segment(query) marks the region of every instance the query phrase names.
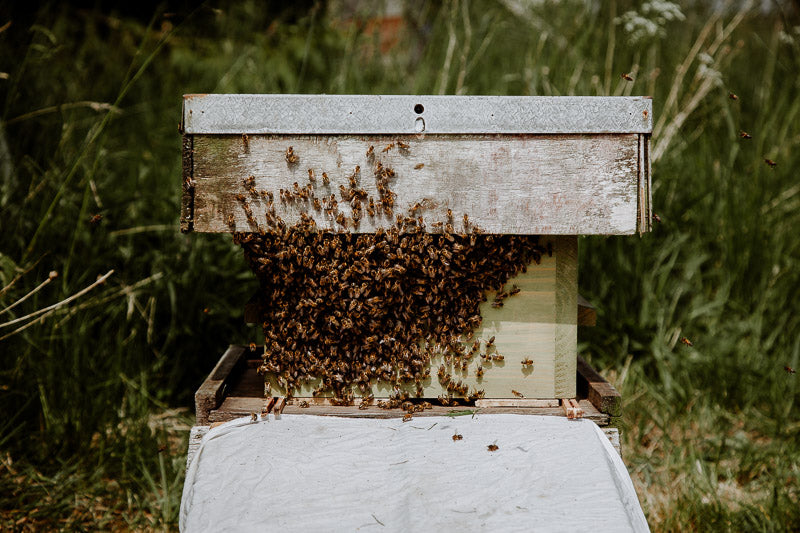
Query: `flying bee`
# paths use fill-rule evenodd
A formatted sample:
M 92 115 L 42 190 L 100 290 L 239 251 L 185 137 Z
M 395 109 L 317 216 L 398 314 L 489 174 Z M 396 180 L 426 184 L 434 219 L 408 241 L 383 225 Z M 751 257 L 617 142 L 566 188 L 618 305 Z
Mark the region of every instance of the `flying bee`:
M 323 184 L 325 185 L 329 185 L 330 181 L 328 176 L 326 172 L 323 172 L 322 175 Z
M 659 223 L 663 222 L 662 221 L 661 217 L 656 213 L 653 213 L 652 218 L 653 221 Z
M 788 373 L 791 374 L 795 374 L 796 372 L 793 368 L 787 365 L 788 366 L 784 366 L 784 370 Z
M 308 408 L 310 405 L 308 401 L 304 400 L 299 403 L 299 408 Z
M 771 159 L 765 158 L 764 161 L 769 167 L 773 168 L 777 166 L 777 163 Z
M 489 444 L 491 445 L 487 445 L 487 447 L 488 451 L 493 452 L 498 450 L 499 448 L 500 447 L 495 444 Z
M 459 441 L 463 439 L 463 436 L 460 434 L 456 432 L 452 437 L 452 439 L 455 443 L 455 441 Z
M 518 391 L 512 389 L 511 391 L 513 395 L 519 398 L 524 398 L 524 395 Z
M 735 93 L 731 92 L 730 91 L 728 95 L 729 99 L 734 100 L 734 101 L 739 99 L 737 95 Z
M 288 164 L 292 165 L 298 163 L 299 159 L 299 157 L 295 154 L 292 146 L 289 146 L 285 153 L 285 158 Z
M 693 343 L 686 337 L 681 337 L 680 342 L 687 346 L 692 347 L 693 345 Z
M 249 345 L 249 348 L 251 352 L 255 352 L 256 348 L 256 344 L 255 342 L 251 342 Z
M 382 151 L 382 153 L 385 153 L 391 150 L 395 145 L 395 143 L 393 142 L 386 146 Z
M 415 170 L 419 170 L 423 168 L 424 167 L 424 163 L 420 163 L 414 166 L 414 168 Z
M 634 79 L 630 74 L 626 73 L 622 73 L 621 76 L 621 77 L 623 80 L 631 82 L 635 80 Z
M 752 136 L 748 133 L 747 132 L 742 130 L 742 131 L 739 132 L 739 137 L 743 139 L 752 139 Z
M 103 217 L 103 215 L 101 214 L 95 214 L 90 218 L 89 223 L 94 226 L 98 224 L 99 224 Z

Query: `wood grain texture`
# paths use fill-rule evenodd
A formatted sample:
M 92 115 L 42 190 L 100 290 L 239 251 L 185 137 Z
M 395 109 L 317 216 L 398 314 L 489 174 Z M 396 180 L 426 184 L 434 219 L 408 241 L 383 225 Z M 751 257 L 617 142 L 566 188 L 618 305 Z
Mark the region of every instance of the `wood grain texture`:
M 577 356 L 577 361 L 578 383 L 578 391 L 588 399 L 598 410 L 611 416 L 621 416 L 621 395 L 609 382 L 598 373 L 580 356 Z
M 577 295 L 578 311 L 578 326 L 595 326 L 597 316 L 595 307 L 587 300 L 579 294 Z
M 556 239 L 555 248 L 559 251 L 556 255 L 556 294 L 554 312 L 555 337 L 554 364 L 555 371 L 553 397 L 560 398 L 571 398 L 575 396 L 576 387 L 577 323 L 577 236 L 561 236 Z
M 339 197 L 339 185 L 348 186 L 348 177 L 360 166 L 360 186 L 371 196 L 378 198 L 373 169 L 377 160 L 397 173 L 389 185 L 396 194 L 395 213 L 405 214 L 415 203 L 427 201 L 429 208 L 421 212 L 430 230 L 432 222 L 443 220 L 448 207 L 458 216 L 456 231 L 461 231 L 460 216 L 466 212 L 471 221 L 489 233 L 566 235 L 587 234 L 633 234 L 639 227 L 639 134 L 606 134 L 598 135 L 483 135 L 371 136 L 248 135 L 246 142 L 241 135 L 195 135 L 193 141 L 194 231 L 207 232 L 255 231 L 236 195 L 244 194 L 258 224 L 265 224 L 265 199 L 249 194 L 243 180 L 254 175 L 256 191 L 272 191 L 279 216 L 289 225 L 298 222 L 303 211 L 313 216 L 321 229 L 339 230 L 332 217 L 313 210 L 309 202 L 280 202 L 279 189 L 291 189 L 296 181 L 301 188 L 308 183 L 308 169 L 315 173 L 314 195 L 319 198 L 334 193 Z M 365 214 L 357 228 L 349 227 L 348 231 L 367 233 L 393 225 L 394 217 L 377 216 L 372 218 Z M 295 164 L 287 163 L 285 152 L 290 145 L 300 160 Z M 396 144 L 385 153 L 382 149 L 401 140 L 409 147 L 401 150 Z M 348 205 L 340 200 L 340 210 L 349 217 L 352 213 Z M 330 178 L 330 186 L 324 186 L 320 177 L 324 171 Z M 366 157 L 368 146 L 374 146 L 374 158 Z M 228 224 L 228 215 L 234 216 L 235 228 Z
M 197 424 L 207 424 L 209 412 L 219 406 L 225 395 L 225 390 L 237 376 L 236 368 L 244 366 L 244 346 L 230 345 L 209 376 L 195 393 L 195 401 Z
M 353 418 L 400 418 L 406 413 L 400 409 L 383 409 L 373 406 L 363 410 L 353 406 L 337 406 L 313 405 L 302 409 L 297 402 L 284 407 L 283 414 L 301 414 L 323 416 L 333 416 Z M 423 418 L 433 416 L 446 416 L 469 410 L 477 412 L 478 417 L 480 413 L 493 414 L 529 414 L 551 416 L 564 416 L 563 407 L 495 407 L 480 409 L 465 407 L 452 407 L 434 406 L 433 408 L 414 414 L 414 418 Z M 226 397 L 217 410 L 212 410 L 209 416 L 209 423 L 223 422 L 260 412 L 264 402 L 262 398 Z M 588 400 L 579 400 L 579 404 L 584 413 L 584 418 L 593 421 L 601 426 L 608 425 L 610 418 L 607 414 L 601 413 Z
M 180 226 L 181 232 L 186 233 L 192 231 L 193 226 L 194 196 L 193 165 L 193 136 L 189 135 L 184 135 L 182 141 L 182 192 L 181 209 Z

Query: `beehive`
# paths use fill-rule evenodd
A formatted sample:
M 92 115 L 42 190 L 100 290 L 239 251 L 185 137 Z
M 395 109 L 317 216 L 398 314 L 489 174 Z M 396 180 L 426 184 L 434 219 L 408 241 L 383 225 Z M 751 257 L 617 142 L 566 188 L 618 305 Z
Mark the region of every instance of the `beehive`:
M 629 234 L 650 230 L 649 135 L 652 127 L 651 102 L 646 98 L 263 95 L 189 95 L 184 98 L 184 188 L 181 230 L 207 232 L 256 231 L 263 222 L 265 195 L 251 192 L 290 190 L 308 182 L 309 171 L 319 178 L 324 172 L 330 184 L 314 183 L 320 195 L 338 192 L 357 169 L 370 169 L 378 163 L 394 170 L 395 211 L 405 213 L 416 205 L 424 206 L 426 231 L 434 232 L 447 221 L 447 209 L 459 220 L 464 213 L 483 233 L 537 235 L 553 251 L 512 281 L 521 291 L 497 310 L 488 302 L 481 306 L 482 324 L 474 334 L 485 341 L 493 336 L 504 361 L 488 364 L 481 378 L 472 371 L 457 377 L 489 398 L 510 398 L 514 391 L 529 399 L 571 398 L 576 395 L 577 293 L 577 234 Z M 303 215 L 312 217 L 320 231 L 373 232 L 396 224 L 393 216 L 362 217 L 357 226 L 342 226 L 326 214 L 294 202 L 274 202 L 277 213 L 288 226 L 299 222 Z M 436 397 L 444 392 L 434 373 L 424 384 L 424 397 Z M 393 387 L 379 381 L 372 385 L 376 398 L 389 396 Z M 380 196 L 372 180 L 362 180 L 360 186 L 371 196 Z M 253 206 L 251 214 L 241 207 L 245 195 Z M 309 397 L 313 383 L 294 394 Z M 267 376 L 275 392 L 281 392 L 274 377 Z M 534 364 L 522 366 L 523 359 L 531 359 Z M 352 218 L 347 204 L 341 209 Z M 441 361 L 431 360 L 434 370 Z

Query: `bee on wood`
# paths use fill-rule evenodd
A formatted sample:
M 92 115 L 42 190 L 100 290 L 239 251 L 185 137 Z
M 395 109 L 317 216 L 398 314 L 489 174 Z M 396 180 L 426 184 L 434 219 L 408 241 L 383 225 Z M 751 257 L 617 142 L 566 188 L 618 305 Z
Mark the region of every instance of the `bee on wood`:
M 427 410 L 432 409 L 432 407 L 433 407 L 431 403 L 427 401 L 425 401 L 420 405 L 424 406 L 422 407 Z
M 500 447 L 495 444 L 489 444 L 491 445 L 487 445 L 487 447 L 488 451 L 493 452 L 498 450 L 499 448 Z
M 308 172 L 309 182 L 311 183 L 315 183 L 316 180 L 315 177 L 313 169 L 310 169 L 309 167 Z
M 252 413 L 251 414 L 251 423 L 253 423 L 257 422 L 258 418 L 258 415 L 254 412 Z
M 765 158 L 764 161 L 769 167 L 773 168 L 777 166 L 777 163 L 771 159 Z
M 796 372 L 793 368 L 787 365 L 788 366 L 784 366 L 784 370 L 788 373 L 791 374 L 795 374 Z
M 321 205 L 319 200 L 315 197 L 312 202 L 314 210 L 318 211 L 318 213 L 321 209 Z
M 245 133 L 243 134 L 242 135 L 242 139 L 244 151 L 249 154 L 249 139 L 248 135 Z
M 752 139 L 752 136 L 748 133 L 747 132 L 742 130 L 742 131 L 739 132 L 739 137 L 743 139 Z
M 406 151 L 408 151 L 410 147 L 409 145 L 401 141 L 397 141 L 397 143 L 396 143 L 399 149 Z
M 420 163 L 414 166 L 414 168 L 415 170 L 419 170 L 423 168 L 424 167 L 424 163 Z
M 228 214 L 226 220 L 229 227 L 235 228 L 235 220 L 233 215 L 232 214 Z
M 310 405 L 308 401 L 304 400 L 299 403 L 299 408 L 308 408 Z
M 455 441 L 459 441 L 463 439 L 463 436 L 460 434 L 456 432 L 452 437 L 452 439 L 455 443 Z
M 509 296 L 513 296 L 519 293 L 520 292 L 520 288 L 518 286 L 514 285 L 512 285 L 512 288 L 510 292 L 509 291 Z
M 534 364 L 533 360 L 529 358 L 526 358 L 521 361 L 522 366 L 526 367 L 531 366 Z
M 504 356 L 500 354 L 494 353 L 491 357 L 493 361 L 504 361 Z
M 370 145 L 366 152 L 366 157 L 369 159 L 374 157 L 374 146 Z
M 330 181 L 328 176 L 326 172 L 323 172 L 322 175 L 323 184 L 325 185 L 329 185 Z
M 623 80 L 631 82 L 635 80 L 634 79 L 630 74 L 626 73 L 622 73 L 621 76 L 621 77 Z
M 236 200 L 237 200 L 242 203 L 243 203 L 247 200 L 246 199 L 245 195 L 241 193 L 237 193 L 235 196 Z
M 495 338 L 495 336 L 492 336 L 486 343 L 486 347 L 487 349 L 494 344 Z
M 412 420 L 413 416 L 411 413 L 405 413 L 402 419 L 403 422 L 407 422 Z
M 476 378 L 480 378 L 484 375 L 484 371 L 482 365 L 478 365 L 475 373 Z
M 693 345 L 693 343 L 686 337 L 681 337 L 680 342 L 687 346 L 692 347 Z
M 375 215 L 375 205 L 374 200 L 371 196 L 369 199 L 369 203 L 367 207 L 367 212 L 370 217 L 374 217 Z
M 511 391 L 513 395 L 519 398 L 524 398 L 524 395 L 518 391 L 512 389 Z
M 734 101 L 739 99 L 739 98 L 735 93 L 731 92 L 730 91 L 728 95 L 729 99 L 734 100 Z
M 391 150 L 395 145 L 395 143 L 393 142 L 386 146 L 382 151 L 382 153 L 385 153 Z
M 295 154 L 292 146 L 289 146 L 285 153 L 285 158 L 288 164 L 293 165 L 298 163 L 299 161 L 299 157 Z
M 504 303 L 500 300 L 495 300 L 491 305 L 492 308 L 499 308 L 503 307 Z

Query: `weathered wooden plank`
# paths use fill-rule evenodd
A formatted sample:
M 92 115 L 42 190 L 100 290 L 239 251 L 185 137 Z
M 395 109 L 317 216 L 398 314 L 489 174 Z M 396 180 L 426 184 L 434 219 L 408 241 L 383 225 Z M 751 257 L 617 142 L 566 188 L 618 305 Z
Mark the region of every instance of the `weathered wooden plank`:
M 648 97 L 592 97 L 377 95 L 211 94 L 184 95 L 182 126 L 188 134 L 402 134 L 527 133 L 550 134 L 573 133 L 648 133 L 652 131 L 652 100 Z
M 189 135 L 184 135 L 182 141 L 182 195 L 180 225 L 181 231 L 185 233 L 191 231 L 193 227 L 194 195 L 193 166 L 193 137 Z
M 575 396 L 575 383 L 577 348 L 577 236 L 563 236 L 556 239 L 556 248 L 559 252 L 556 256 L 556 294 L 554 312 L 555 335 L 554 386 L 554 397 L 561 398 L 570 398 Z
M 596 326 L 596 309 L 591 303 L 578 293 L 577 297 L 578 307 L 578 326 Z
M 599 374 L 579 355 L 577 358 L 577 372 L 582 385 L 579 389 L 586 388 L 580 392 L 585 393 L 589 401 L 600 411 L 608 414 L 612 416 L 621 416 L 621 395 L 608 381 Z
M 197 425 L 207 424 L 209 412 L 219 406 L 225 396 L 225 388 L 236 376 L 234 369 L 242 363 L 245 350 L 243 346 L 231 345 L 223 355 L 209 376 L 195 393 L 195 402 Z
M 332 216 L 313 210 L 311 201 L 280 202 L 279 189 L 292 190 L 295 182 L 301 188 L 309 183 L 309 169 L 314 172 L 313 195 L 320 199 L 335 192 L 341 213 L 352 218 L 350 206 L 339 198 L 340 186 L 349 187 L 349 178 L 358 166 L 359 186 L 377 201 L 379 197 L 373 173 L 377 160 L 396 172 L 389 185 L 396 194 L 395 213 L 404 214 L 418 202 L 426 207 L 419 212 L 432 232 L 434 222 L 445 220 L 447 208 L 456 215 L 455 231 L 462 231 L 461 216 L 468 213 L 470 221 L 489 233 L 565 235 L 590 234 L 633 234 L 639 227 L 639 136 L 634 134 L 612 135 L 525 135 L 317 136 L 303 135 L 195 136 L 193 162 L 194 202 L 193 231 L 210 232 L 253 231 L 258 228 L 248 221 L 242 202 L 235 197 L 242 194 L 258 225 L 266 225 L 266 199 L 259 192 L 273 192 L 277 214 L 289 225 L 296 223 L 304 212 L 313 217 L 321 229 L 343 231 Z M 382 215 L 370 217 L 365 213 L 357 228 L 348 225 L 347 231 L 367 233 L 391 226 L 396 219 Z M 299 161 L 293 164 L 287 163 L 286 150 L 291 146 Z M 252 192 L 244 180 L 252 175 L 255 181 Z M 384 153 L 385 148 L 400 141 L 409 146 L 401 150 L 397 144 Z M 330 185 L 324 185 L 321 176 L 324 171 L 330 179 Z M 374 146 L 373 156 L 367 156 L 368 146 Z
M 401 417 L 406 413 L 399 409 L 383 409 L 373 405 L 363 410 L 353 406 L 340 406 L 312 405 L 306 408 L 300 408 L 296 401 L 283 409 L 283 414 L 302 414 L 322 416 L 333 416 L 353 418 L 396 418 Z M 492 414 L 528 414 L 552 416 L 565 416 L 562 407 L 495 407 L 480 409 L 465 407 L 453 407 L 433 406 L 433 408 L 414 414 L 415 418 L 461 414 L 468 410 L 476 412 L 479 417 L 481 413 Z M 212 410 L 209 416 L 209 422 L 214 423 L 227 421 L 260 412 L 264 402 L 263 398 L 253 398 L 227 397 L 216 410 Z M 584 413 L 584 418 L 593 421 L 601 426 L 607 425 L 610 419 L 608 415 L 600 412 L 586 399 L 578 402 Z

